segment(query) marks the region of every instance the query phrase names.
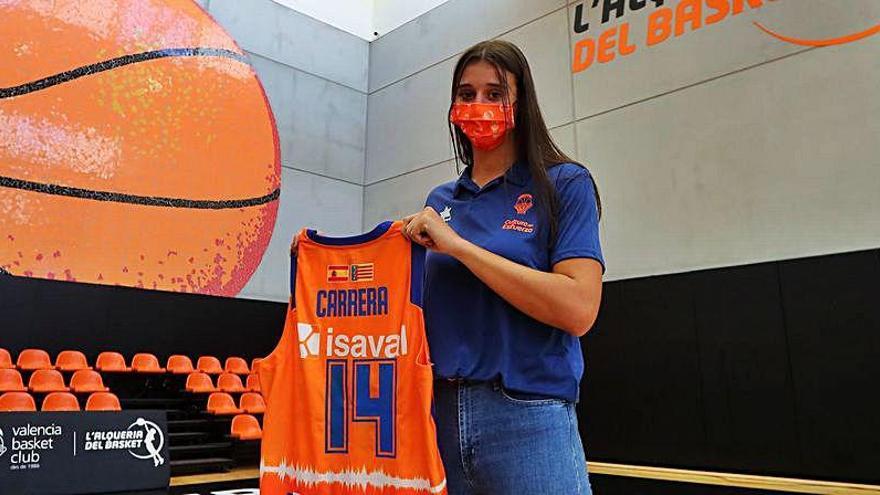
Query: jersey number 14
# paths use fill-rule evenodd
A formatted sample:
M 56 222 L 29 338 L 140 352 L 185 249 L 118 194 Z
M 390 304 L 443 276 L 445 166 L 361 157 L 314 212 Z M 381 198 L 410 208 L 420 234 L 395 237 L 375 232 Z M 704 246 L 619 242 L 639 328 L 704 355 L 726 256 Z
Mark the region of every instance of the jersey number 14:
M 396 361 L 392 359 L 358 359 L 350 360 L 327 360 L 326 381 L 326 391 L 325 452 L 330 453 L 349 453 L 349 427 L 373 427 L 375 436 L 375 455 L 379 457 L 394 458 L 396 454 Z M 378 393 L 371 389 L 371 383 L 375 380 L 378 384 Z M 351 366 L 353 373 L 348 373 Z

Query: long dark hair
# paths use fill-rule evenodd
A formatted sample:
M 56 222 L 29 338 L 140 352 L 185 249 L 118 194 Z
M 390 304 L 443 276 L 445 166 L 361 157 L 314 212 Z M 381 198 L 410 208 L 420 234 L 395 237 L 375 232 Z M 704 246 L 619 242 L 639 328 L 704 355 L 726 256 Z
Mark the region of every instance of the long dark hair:
M 500 40 L 487 40 L 472 46 L 458 60 L 453 75 L 449 114 L 451 114 L 463 72 L 470 63 L 483 60 L 493 65 L 504 89 L 504 103 L 508 104 L 509 92 L 505 70 L 515 77 L 517 88 L 517 100 L 515 106 L 515 132 L 518 159 L 526 161 L 536 188 L 534 192 L 537 204 L 545 212 L 550 228 L 550 245 L 555 242 L 558 226 L 558 198 L 554 187 L 549 180 L 547 169 L 555 165 L 568 162 L 583 165 L 571 159 L 555 144 L 550 136 L 538 105 L 534 83 L 529 65 L 524 55 L 518 47 L 512 43 Z M 454 149 L 457 169 L 462 162 L 468 166 L 473 166 L 473 151 L 471 143 L 464 133 L 450 122 L 449 130 Z M 601 201 L 594 181 L 591 174 L 599 218 L 601 218 Z

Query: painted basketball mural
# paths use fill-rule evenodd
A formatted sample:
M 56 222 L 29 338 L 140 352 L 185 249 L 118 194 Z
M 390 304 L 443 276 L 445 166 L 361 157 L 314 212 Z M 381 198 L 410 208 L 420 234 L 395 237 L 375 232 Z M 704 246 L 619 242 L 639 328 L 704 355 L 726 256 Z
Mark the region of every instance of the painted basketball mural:
M 236 295 L 255 271 L 267 246 L 277 214 L 280 180 L 280 152 L 274 121 L 265 93 L 242 50 L 193 0 L 0 0 L 0 167 L 0 268 L 14 275 L 221 295 Z

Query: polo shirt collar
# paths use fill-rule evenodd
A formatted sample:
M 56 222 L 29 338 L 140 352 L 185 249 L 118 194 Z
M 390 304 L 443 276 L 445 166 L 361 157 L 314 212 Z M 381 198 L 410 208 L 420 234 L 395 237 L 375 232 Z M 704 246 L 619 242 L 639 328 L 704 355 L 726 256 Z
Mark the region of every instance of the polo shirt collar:
M 527 184 L 531 176 L 528 167 L 527 162 L 523 160 L 518 160 L 510 167 L 504 175 L 503 179 L 512 184 L 521 187 Z M 474 194 L 480 193 L 480 187 L 472 180 L 471 176 L 472 166 L 468 166 L 462 173 L 456 183 L 454 191 L 454 196 L 460 194 L 462 190 L 466 190 Z M 502 176 L 484 185 L 484 189 L 489 187 L 502 180 Z

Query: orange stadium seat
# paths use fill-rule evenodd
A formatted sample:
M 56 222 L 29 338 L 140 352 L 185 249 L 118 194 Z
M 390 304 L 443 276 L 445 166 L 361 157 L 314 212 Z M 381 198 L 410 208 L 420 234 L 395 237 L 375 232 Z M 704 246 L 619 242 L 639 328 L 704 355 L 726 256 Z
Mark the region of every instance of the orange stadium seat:
M 237 408 L 233 398 L 228 393 L 222 392 L 214 392 L 209 396 L 207 404 L 207 411 L 216 415 L 229 415 L 240 414 L 245 412 Z
M 86 411 L 121 411 L 121 406 L 118 398 L 115 394 L 107 392 L 97 392 L 91 394 L 88 399 L 86 405 Z
M 91 369 L 87 362 L 85 355 L 81 352 L 72 350 L 66 350 L 59 353 L 56 359 L 55 367 L 62 371 L 73 371 Z
M 219 374 L 223 372 L 223 369 L 219 360 L 219 359 L 213 356 L 202 356 L 198 358 L 197 365 L 197 369 L 202 372 L 210 374 Z
M 98 355 L 96 362 L 96 369 L 101 371 L 118 372 L 127 372 L 131 371 L 131 368 L 127 367 L 123 356 L 117 352 L 103 352 Z
M 185 389 L 190 392 L 199 393 L 205 393 L 216 392 L 219 390 L 215 388 L 210 376 L 201 372 L 194 372 L 187 376 Z
M 254 392 L 261 392 L 261 386 L 258 374 L 252 374 L 247 377 L 247 390 Z
M 40 369 L 33 372 L 30 377 L 28 385 L 29 389 L 33 392 L 68 392 L 69 388 L 65 386 L 63 377 L 59 371 L 55 370 Z
M 0 412 L 32 412 L 36 411 L 36 405 L 32 396 L 26 392 L 7 392 L 0 395 Z
M 0 369 L 0 392 L 23 392 L 28 390 L 24 386 L 22 377 L 19 371 L 14 369 Z
M 12 361 L 10 353 L 5 348 L 0 348 L 0 369 L 7 369 L 16 368 Z
M 243 358 L 237 357 L 228 357 L 225 362 L 225 372 L 230 373 L 246 375 L 250 373 L 247 362 Z
M 251 372 L 256 374 L 258 365 L 262 358 L 253 358 L 251 362 Z
M 217 380 L 217 388 L 225 392 L 244 392 L 248 390 L 243 385 L 241 379 L 238 375 L 230 373 L 222 373 Z
M 241 409 L 250 414 L 260 414 L 265 412 L 265 403 L 263 397 L 257 393 L 249 392 L 243 394 L 240 399 L 240 403 L 239 405 Z
M 190 358 L 184 355 L 170 355 L 167 361 L 166 367 L 169 372 L 173 374 L 189 374 L 196 370 L 194 370 L 193 364 Z
M 140 373 L 165 373 L 166 370 L 160 366 L 159 362 L 156 356 L 150 353 L 137 353 L 132 359 L 131 367 L 133 371 Z
M 22 370 L 30 370 L 53 369 L 49 355 L 46 351 L 39 349 L 24 349 L 19 355 L 17 361 L 17 367 Z
M 73 394 L 66 392 L 54 392 L 47 395 L 44 399 L 41 407 L 41 411 L 51 412 L 64 411 L 80 411 L 80 407 L 77 398 Z
M 257 440 L 262 438 L 262 431 L 258 420 L 253 416 L 249 414 L 242 414 L 234 417 L 231 424 L 231 432 L 232 436 L 241 440 Z
M 104 386 L 102 377 L 98 372 L 91 370 L 79 370 L 74 373 L 70 381 L 70 386 L 73 392 L 106 392 L 110 390 L 105 386 Z

